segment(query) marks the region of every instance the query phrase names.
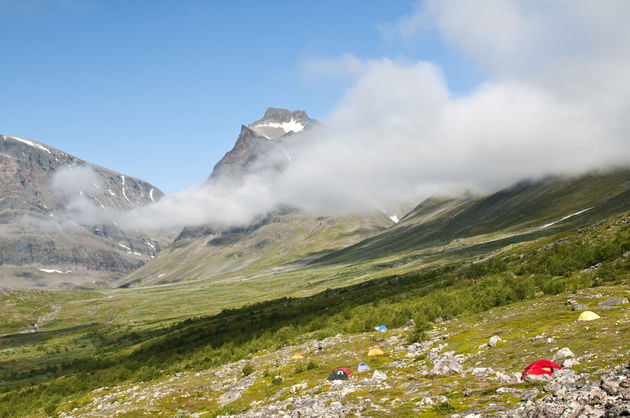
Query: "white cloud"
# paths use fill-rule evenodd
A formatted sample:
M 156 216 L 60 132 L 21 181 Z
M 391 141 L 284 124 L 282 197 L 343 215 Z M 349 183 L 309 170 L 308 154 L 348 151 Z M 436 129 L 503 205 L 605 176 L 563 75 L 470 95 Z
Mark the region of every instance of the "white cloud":
M 90 166 L 83 166 L 69 165 L 56 170 L 52 180 L 51 187 L 53 192 L 64 197 L 69 198 L 79 196 L 84 193 L 98 192 L 103 183 L 102 179 Z
M 425 1 L 411 14 L 383 28 L 391 36 L 412 36 L 425 29 L 437 30 L 447 43 L 463 53 L 486 71 L 486 81 L 464 97 L 451 95 L 438 62 L 399 62 L 387 58 L 367 61 L 348 55 L 328 60 L 312 60 L 303 65 L 307 76 L 350 76 L 357 80 L 324 121 L 325 127 L 311 132 L 306 145 L 289 150 L 293 161 L 283 173 L 254 172 L 237 184 L 205 184 L 168 196 L 156 204 L 134 210 L 125 217 L 124 223 L 138 227 L 211 224 L 224 225 L 242 224 L 282 203 L 318 212 L 339 213 L 392 207 L 449 190 L 489 191 L 525 178 L 562 173 L 577 173 L 596 168 L 630 164 L 630 84 L 626 72 L 630 65 L 630 27 L 624 20 L 630 13 L 630 2 L 542 1 Z

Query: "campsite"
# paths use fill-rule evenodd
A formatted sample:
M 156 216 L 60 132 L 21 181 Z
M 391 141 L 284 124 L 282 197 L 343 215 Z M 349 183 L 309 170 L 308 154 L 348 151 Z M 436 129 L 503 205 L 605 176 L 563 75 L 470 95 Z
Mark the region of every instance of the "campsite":
M 535 393 L 534 400 L 543 397 L 548 380 L 520 380 L 521 375 L 527 365 L 539 359 L 550 357 L 568 346 L 575 356 L 558 359 L 559 364 L 573 358 L 578 364 L 573 369 L 586 380 L 600 376 L 598 370 L 617 363 L 619 355 L 626 356 L 628 346 L 617 336 L 630 331 L 630 310 L 627 305 L 611 309 L 594 327 L 584 328 L 566 305 L 567 297 L 593 304 L 627 293 L 622 288 L 603 287 L 596 289 L 587 289 L 566 295 L 551 295 L 533 301 L 529 300 L 459 319 L 438 321 L 422 343 L 406 344 L 409 327 L 390 329 L 381 345 L 389 354 L 365 359 L 371 370 L 357 371 L 357 353 L 366 351 L 375 332 L 332 336 L 319 340 L 310 340 L 269 352 L 255 353 L 243 360 L 205 371 L 181 373 L 172 378 L 105 389 L 88 396 L 76 412 L 130 410 L 142 407 L 146 398 L 159 391 L 159 396 L 153 398 L 156 406 L 167 409 L 174 400 L 189 410 L 212 399 L 217 414 L 235 414 L 242 408 L 268 415 L 281 414 L 293 408 L 308 414 L 350 414 L 360 412 L 375 416 L 440 415 L 444 413 L 483 407 L 485 411 L 506 411 L 519 404 L 527 393 Z M 432 359 L 449 353 L 463 365 L 462 373 L 434 374 Z M 304 357 L 305 361 L 314 360 L 317 367 L 307 368 L 290 359 L 294 352 L 314 353 L 320 345 L 322 353 Z M 341 380 L 328 380 L 334 370 L 343 367 Z M 490 348 L 488 344 L 492 336 L 500 336 L 503 341 Z M 254 371 L 245 377 L 242 369 L 249 364 Z M 123 399 L 131 403 L 123 407 Z
M 3 96 L 0 111 L 0 418 L 166 417 L 173 418 L 407 418 L 608 418 L 630 415 L 630 15 L 630 0 L 400 0 L 396 1 L 0 0 Z

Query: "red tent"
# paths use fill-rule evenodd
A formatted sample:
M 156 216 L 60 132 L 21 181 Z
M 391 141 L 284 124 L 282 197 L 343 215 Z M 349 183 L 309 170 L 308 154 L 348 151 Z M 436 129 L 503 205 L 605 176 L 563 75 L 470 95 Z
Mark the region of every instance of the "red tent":
M 352 373 L 348 368 L 344 367 L 339 367 L 335 369 L 334 368 L 333 372 L 339 370 L 341 370 L 347 374 L 345 375 L 349 375 L 348 376 Z
M 540 360 L 534 362 L 527 366 L 522 374 L 521 379 L 528 375 L 541 375 L 545 374 L 548 375 L 552 375 L 554 371 L 562 369 L 560 365 L 548 360 Z

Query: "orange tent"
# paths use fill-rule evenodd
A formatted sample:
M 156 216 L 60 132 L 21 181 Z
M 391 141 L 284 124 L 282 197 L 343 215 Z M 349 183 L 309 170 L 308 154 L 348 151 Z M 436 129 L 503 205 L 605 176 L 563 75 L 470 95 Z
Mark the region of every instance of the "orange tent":
M 303 357 L 301 354 L 297 353 L 292 355 L 291 359 L 295 360 L 300 359 L 304 358 Z
M 374 356 L 381 355 L 385 354 L 384 351 L 377 346 L 373 346 L 375 347 L 371 347 L 368 352 L 368 356 Z

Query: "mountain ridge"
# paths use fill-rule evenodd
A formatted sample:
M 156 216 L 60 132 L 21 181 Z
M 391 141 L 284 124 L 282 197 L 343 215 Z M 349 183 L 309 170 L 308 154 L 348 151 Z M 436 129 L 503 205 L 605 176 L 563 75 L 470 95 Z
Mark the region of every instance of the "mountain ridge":
M 2 169 L 0 173 L 0 240 L 0 275 L 4 286 L 41 286 L 56 285 L 64 282 L 82 285 L 98 282 L 108 283 L 112 278 L 132 271 L 156 255 L 169 240 L 169 233 L 143 234 L 125 232 L 113 224 L 88 225 L 74 220 L 72 202 L 80 202 L 85 205 L 124 211 L 160 200 L 164 195 L 158 188 L 142 180 L 88 162 L 40 142 L 20 137 L 0 135 L 0 158 Z

